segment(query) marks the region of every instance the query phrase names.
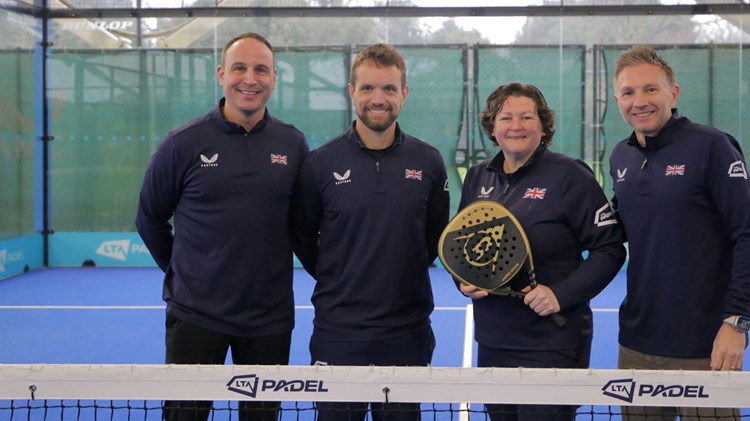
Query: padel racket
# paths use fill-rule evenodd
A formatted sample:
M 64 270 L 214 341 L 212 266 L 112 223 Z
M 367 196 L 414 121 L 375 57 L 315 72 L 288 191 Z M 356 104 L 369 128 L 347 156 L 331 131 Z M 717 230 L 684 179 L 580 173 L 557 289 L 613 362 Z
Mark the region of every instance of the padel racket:
M 460 211 L 447 225 L 439 240 L 439 256 L 442 263 L 455 278 L 464 283 L 475 286 L 492 294 L 522 298 L 527 294 L 522 291 L 511 289 L 509 282 L 522 270 L 527 273 L 530 288 L 535 288 L 537 284 L 531 251 L 528 239 L 520 223 L 508 209 L 496 202 L 484 200 L 472 203 Z M 566 324 L 565 318 L 558 313 L 549 315 L 560 328 Z

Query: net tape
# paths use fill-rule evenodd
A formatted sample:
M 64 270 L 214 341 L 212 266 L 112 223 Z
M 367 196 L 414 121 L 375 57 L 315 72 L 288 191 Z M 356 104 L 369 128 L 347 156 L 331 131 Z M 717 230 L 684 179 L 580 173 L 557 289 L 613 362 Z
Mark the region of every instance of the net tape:
M 750 408 L 750 372 L 671 371 L 587 369 L 471 368 L 446 367 L 261 366 L 223 365 L 114 365 L 0 364 L 0 400 L 48 400 L 52 399 L 113 400 L 195 400 L 240 401 L 395 402 L 548 404 Z

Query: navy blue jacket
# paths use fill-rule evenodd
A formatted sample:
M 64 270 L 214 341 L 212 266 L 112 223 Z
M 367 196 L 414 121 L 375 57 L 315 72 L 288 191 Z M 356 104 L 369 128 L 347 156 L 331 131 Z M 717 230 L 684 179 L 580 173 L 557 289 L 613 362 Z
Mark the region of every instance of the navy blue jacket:
M 610 168 L 615 196 L 613 200 L 626 234 L 630 254 L 627 272 L 627 295 L 620 308 L 620 344 L 640 352 L 661 356 L 687 358 L 706 358 L 710 356 L 713 342 L 724 317 L 735 314 L 750 316 L 750 189 L 745 162 L 738 142 L 730 135 L 710 127 L 693 123 L 687 118 L 680 116 L 675 108 L 671 119 L 656 137 L 646 137 L 646 148 L 639 146 L 634 134 L 617 144 L 610 157 Z
M 540 317 L 518 298 L 491 295 L 474 301 L 475 331 L 476 340 L 483 345 L 503 349 L 528 350 L 555 350 L 576 348 L 591 342 L 593 323 L 589 300 L 603 290 L 620 270 L 626 254 L 622 241 L 622 233 L 605 195 L 588 166 L 583 162 L 549 150 L 541 144 L 528 162 L 514 173 L 509 175 L 503 172 L 504 155 L 500 152 L 491 160 L 482 162 L 472 167 L 465 178 L 460 208 L 478 200 L 493 200 L 503 205 L 516 216 L 528 237 L 538 282 L 552 289 L 561 307 L 561 313 L 567 320 L 566 327 L 560 328 L 547 317 Z M 517 288 L 528 285 L 527 275 L 523 272 L 510 282 Z M 588 256 L 585 260 L 581 255 L 588 250 Z
M 223 99 L 213 110 L 168 133 L 152 157 L 144 178 L 136 219 L 137 229 L 158 265 L 165 273 L 163 295 L 169 314 L 212 331 L 239 336 L 264 336 L 292 331 L 294 322 L 294 306 L 292 288 L 293 261 L 288 220 L 291 197 L 300 166 L 308 151 L 304 135 L 292 126 L 281 122 L 268 114 L 248 133 L 240 126 L 225 120 L 220 113 Z M 174 236 L 172 232 L 171 217 L 174 223 Z
M 394 144 L 379 157 L 367 151 L 352 126 L 342 135 L 313 150 L 303 164 L 295 204 L 297 241 L 295 252 L 305 268 L 316 280 L 312 301 L 315 308 L 314 326 L 316 335 L 332 341 L 370 341 L 397 337 L 430 326 L 429 318 L 434 306 L 428 268 L 437 256 L 437 246 L 441 232 L 447 223 L 449 211 L 449 196 L 446 171 L 442 157 L 437 149 L 397 129 Z

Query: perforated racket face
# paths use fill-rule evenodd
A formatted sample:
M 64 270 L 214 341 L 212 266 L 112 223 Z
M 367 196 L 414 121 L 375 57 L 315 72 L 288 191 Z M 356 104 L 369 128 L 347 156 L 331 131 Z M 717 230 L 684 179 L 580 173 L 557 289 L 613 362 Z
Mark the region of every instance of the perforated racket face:
M 510 281 L 522 267 L 528 255 L 528 246 L 518 222 L 507 209 L 493 201 L 480 201 L 473 203 L 465 208 L 454 217 L 443 232 L 439 244 L 439 255 L 443 264 L 455 277 L 464 282 L 484 289 L 493 290 L 501 287 Z

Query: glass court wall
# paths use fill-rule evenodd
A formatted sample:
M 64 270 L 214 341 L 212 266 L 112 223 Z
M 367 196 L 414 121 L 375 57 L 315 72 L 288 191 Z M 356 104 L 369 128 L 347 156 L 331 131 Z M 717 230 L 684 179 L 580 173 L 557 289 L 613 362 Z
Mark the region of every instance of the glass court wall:
M 488 94 L 501 84 L 517 80 L 538 85 L 558 115 L 554 150 L 585 160 L 594 169 L 607 194 L 612 191 L 606 162 L 613 145 L 630 133 L 612 98 L 614 61 L 621 50 L 639 42 L 655 46 L 673 66 L 682 89 L 677 103 L 681 113 L 698 122 L 714 125 L 735 135 L 748 151 L 750 140 L 748 122 L 748 34 L 750 6 L 736 1 L 506 1 L 465 1 L 461 6 L 439 7 L 437 1 L 330 1 L 60 0 L 52 1 L 0 1 L 0 85 L 0 279 L 43 266 L 80 266 L 85 262 L 103 266 L 145 266 L 154 264 L 133 225 L 141 179 L 150 156 L 168 130 L 208 111 L 222 96 L 215 76 L 222 46 L 234 35 L 253 30 L 267 37 L 275 47 L 279 83 L 269 105 L 270 113 L 301 128 L 313 148 L 343 132 L 354 118 L 346 87 L 351 59 L 360 47 L 377 42 L 397 44 L 407 60 L 410 94 L 398 121 L 405 131 L 440 148 L 449 169 L 453 212 L 458 204 L 462 177 L 468 167 L 499 152 L 478 127 L 477 116 Z

